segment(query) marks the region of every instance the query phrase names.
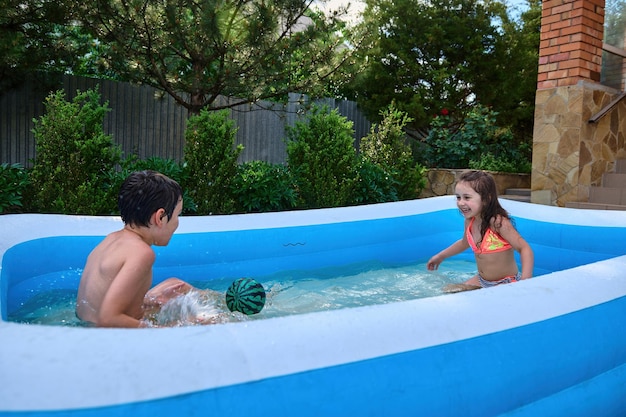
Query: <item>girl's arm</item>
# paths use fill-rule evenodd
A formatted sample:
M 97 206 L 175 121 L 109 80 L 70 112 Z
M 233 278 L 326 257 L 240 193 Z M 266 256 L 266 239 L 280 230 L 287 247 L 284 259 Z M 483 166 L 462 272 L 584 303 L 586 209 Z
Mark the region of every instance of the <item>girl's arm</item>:
M 498 233 L 511 244 L 514 249 L 520 253 L 520 258 L 522 265 L 522 274 L 521 279 L 531 278 L 533 275 L 534 261 L 534 254 L 530 246 L 517 231 L 508 219 L 502 219 L 500 228 L 499 228 Z
M 519 248 L 516 248 L 520 254 L 521 261 L 522 265 L 522 274 L 521 279 L 525 279 L 533 277 L 534 259 L 534 254 L 529 244 L 520 236 L 518 243 Z
M 445 249 L 435 255 L 428 261 L 427 266 L 427 270 L 437 270 L 440 264 L 446 259 L 450 257 L 461 253 L 466 250 L 470 246 L 467 240 L 465 231 L 467 230 L 470 221 L 466 219 L 464 222 L 463 237 Z
M 452 256 L 459 254 L 469 248 L 469 245 L 465 237 L 460 239 L 448 247 L 432 257 L 430 259 L 427 264 L 428 270 L 436 270 L 441 263 L 446 259 Z

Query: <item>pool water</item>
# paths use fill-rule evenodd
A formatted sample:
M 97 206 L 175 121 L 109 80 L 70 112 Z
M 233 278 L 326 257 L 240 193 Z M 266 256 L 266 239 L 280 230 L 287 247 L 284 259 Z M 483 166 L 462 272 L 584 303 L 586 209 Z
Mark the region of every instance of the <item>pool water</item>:
M 209 302 L 198 302 L 198 297 L 188 297 L 177 301 L 175 305 L 165 306 L 163 314 L 152 318 L 156 323 L 171 325 L 189 325 L 194 323 L 183 313 L 187 311 L 203 314 L 219 314 L 218 323 L 252 320 L 321 311 L 389 303 L 442 295 L 445 285 L 464 282 L 475 273 L 475 265 L 473 261 L 450 259 L 443 263 L 437 271 L 427 271 L 425 263 L 418 263 L 389 266 L 371 262 L 365 262 L 338 267 L 301 271 L 284 271 L 266 276 L 253 278 L 262 283 L 267 293 L 266 305 L 259 314 L 252 316 L 227 311 L 224 300 L 209 298 Z M 83 325 L 74 315 L 77 285 L 81 271 L 76 269 L 46 275 L 47 282 L 75 282 L 76 286 L 72 288 L 44 290 L 25 301 L 8 316 L 9 321 L 32 324 L 74 326 Z M 194 271 L 186 269 L 181 277 L 200 289 L 209 289 L 223 294 L 232 282 L 231 278 L 215 279 L 208 281 L 199 279 L 204 268 L 195 266 Z
M 515 218 L 517 228 L 535 251 L 534 279 L 497 288 L 394 302 L 400 297 L 422 297 L 420 282 L 434 285 L 433 295 L 440 294 L 444 283 L 461 281 L 476 269 L 471 251 L 443 263 L 439 272 L 426 272 L 424 264 L 433 253 L 460 239 L 462 220 L 451 196 L 362 207 L 252 215 L 183 217 L 179 229 L 167 247 L 155 247 L 154 283 L 175 275 L 222 293 L 238 277 L 253 277 L 265 285 L 271 294 L 266 310 L 242 323 L 208 326 L 190 326 L 154 331 L 85 329 L 66 326 L 22 325 L 6 321 L 28 305 L 31 322 L 54 322 L 52 311 L 65 309 L 66 321 L 72 321 L 74 298 L 82 267 L 90 251 L 112 230 L 119 229 L 119 219 L 76 216 L 36 215 L 1 215 L 0 269 L 0 364 L 0 416 L 144 416 L 210 413 L 217 415 L 249 416 L 251 407 L 262 408 L 264 415 L 311 417 L 335 415 L 400 415 L 465 416 L 626 415 L 623 391 L 626 384 L 626 333 L 623 313 L 626 309 L 626 212 L 564 209 L 511 201 L 501 201 Z M 54 301 L 38 304 L 33 298 L 54 290 Z M 289 314 L 297 307 L 322 311 L 304 314 Z M 353 307 L 374 298 L 376 306 Z M 394 270 L 382 283 L 374 281 L 389 270 Z M 350 304 L 336 304 L 348 292 Z M 66 308 L 58 296 L 67 289 Z M 504 395 L 493 394 L 513 385 Z

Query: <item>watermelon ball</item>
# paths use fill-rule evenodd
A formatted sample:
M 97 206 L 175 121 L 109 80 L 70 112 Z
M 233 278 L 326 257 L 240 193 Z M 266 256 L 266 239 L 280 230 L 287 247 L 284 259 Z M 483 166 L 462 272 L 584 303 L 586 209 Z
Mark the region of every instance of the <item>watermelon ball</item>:
M 226 304 L 230 311 L 237 311 L 247 315 L 251 315 L 259 313 L 264 307 L 266 299 L 266 294 L 262 285 L 255 280 L 250 278 L 241 278 L 234 281 L 227 290 L 225 296 Z

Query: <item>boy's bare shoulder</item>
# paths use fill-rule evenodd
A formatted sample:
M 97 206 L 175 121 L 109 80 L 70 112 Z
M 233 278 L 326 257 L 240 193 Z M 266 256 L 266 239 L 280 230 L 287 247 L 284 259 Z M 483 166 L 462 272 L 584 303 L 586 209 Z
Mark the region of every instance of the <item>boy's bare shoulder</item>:
M 150 245 L 144 241 L 137 235 L 131 232 L 122 229 L 106 236 L 102 243 L 105 250 L 111 250 L 126 255 L 127 257 L 154 258 L 155 254 Z

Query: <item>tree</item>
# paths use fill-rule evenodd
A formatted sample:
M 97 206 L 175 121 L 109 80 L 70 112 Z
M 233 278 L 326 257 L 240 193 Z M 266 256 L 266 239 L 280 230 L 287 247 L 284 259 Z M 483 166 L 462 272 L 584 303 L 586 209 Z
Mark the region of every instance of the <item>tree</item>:
M 342 64 L 341 52 L 342 38 L 336 32 L 344 26 L 340 20 L 341 12 L 327 16 L 310 8 L 311 0 L 208 0 L 200 2 L 189 0 L 95 0 L 82 5 L 81 23 L 88 32 L 106 47 L 99 51 L 106 57 L 107 69 L 130 81 L 149 84 L 165 91 L 193 114 L 209 107 L 216 110 L 262 99 L 280 99 L 295 91 L 306 91 L 320 84 Z M 229 104 L 217 106 L 216 101 L 219 95 L 239 98 Z
M 361 57 L 364 71 L 358 75 L 348 88 L 347 96 L 355 98 L 372 119 L 377 120 L 381 111 L 394 100 L 398 109 L 407 113 L 413 120 L 411 128 L 415 130 L 428 128 L 433 116 L 444 110 L 452 117 L 461 120 L 478 103 L 495 107 L 503 118 L 522 101 L 528 100 L 529 93 L 535 95 L 537 58 L 531 63 L 532 54 L 538 49 L 538 27 L 533 27 L 537 35 L 536 41 L 518 36 L 520 27 L 510 20 L 502 3 L 471 0 L 367 0 L 362 29 L 366 40 Z M 517 61 L 520 56 L 524 58 L 521 62 Z
M 70 62 L 76 54 L 71 48 L 75 45 L 60 41 L 60 31 L 64 23 L 68 21 L 68 6 L 64 1 L 41 0 L 0 0 L 0 93 L 22 82 L 37 71 L 54 69 L 57 64 Z
M 542 5 L 540 0 L 527 0 L 527 9 L 520 14 L 519 20 L 513 19 L 501 12 L 505 51 L 498 86 L 493 91 L 491 102 L 482 102 L 486 105 L 490 105 L 498 113 L 497 121 L 500 126 L 509 126 L 518 141 L 528 143 L 532 141 L 534 119 L 535 99 L 537 84 Z

